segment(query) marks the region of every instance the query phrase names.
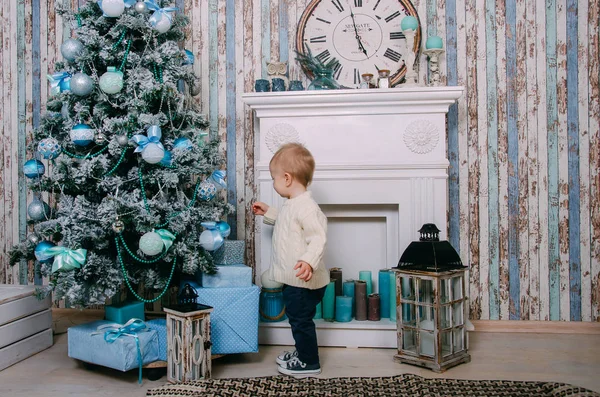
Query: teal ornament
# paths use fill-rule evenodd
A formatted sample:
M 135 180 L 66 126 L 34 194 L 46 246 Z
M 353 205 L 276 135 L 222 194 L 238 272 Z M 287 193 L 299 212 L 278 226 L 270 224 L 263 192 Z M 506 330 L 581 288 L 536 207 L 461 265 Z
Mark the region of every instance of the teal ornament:
M 43 241 L 36 245 L 36 246 L 34 250 L 34 254 L 37 260 L 42 263 L 50 262 L 52 259 L 53 255 L 51 255 L 48 251 L 48 250 L 56 245 L 51 242 L 47 241 Z
M 50 83 L 50 92 L 53 96 L 66 91 L 70 91 L 70 86 L 71 74 L 67 72 L 59 72 L 51 75 L 47 75 L 47 78 Z
M 151 164 L 158 164 L 164 157 L 165 150 L 160 140 L 162 136 L 161 129 L 158 125 L 153 125 L 148 128 L 146 136 L 139 134 L 134 135 L 131 139 L 137 146 L 134 152 L 138 153 L 141 152 L 143 160 Z
M 61 45 L 60 51 L 62 55 L 67 61 L 72 62 L 82 53 L 84 49 L 83 45 L 80 41 L 76 39 L 71 38 L 64 41 Z
M 163 240 L 159 234 L 154 231 L 145 233 L 140 239 L 139 242 L 139 248 L 145 255 L 150 256 L 154 256 L 159 254 L 162 252 L 164 245 Z
M 54 159 L 59 156 L 62 150 L 60 145 L 56 139 L 49 137 L 50 138 L 45 138 L 40 141 L 38 145 L 37 149 L 41 156 L 45 159 L 50 160 Z
M 216 185 L 217 189 L 226 189 L 227 185 L 225 181 L 226 174 L 226 170 L 216 170 L 211 174 L 210 178 L 215 185 Z
M 23 171 L 25 176 L 30 179 L 37 178 L 44 174 L 45 170 L 44 164 L 40 160 L 34 159 L 26 161 L 23 167 Z
M 84 124 L 76 124 L 70 132 L 70 136 L 72 143 L 78 146 L 86 146 L 90 144 L 94 139 L 95 134 L 95 130 L 88 125 Z
M 46 251 L 48 254 L 54 256 L 53 266 L 51 272 L 53 273 L 59 271 L 68 271 L 81 268 L 81 267 L 86 261 L 87 249 L 79 249 L 73 250 L 60 246 L 55 246 L 50 248 Z
M 224 243 L 223 237 L 217 228 L 216 222 L 202 222 L 201 225 L 207 229 L 201 233 L 199 242 L 201 247 L 208 251 L 215 251 L 219 249 Z
M 72 76 L 70 83 L 71 92 L 78 96 L 84 97 L 89 95 L 93 90 L 94 84 L 92 79 L 85 73 L 79 72 Z
M 184 51 L 185 57 L 184 62 L 183 60 L 182 65 L 193 65 L 195 60 L 194 54 L 190 51 L 186 49 Z
M 418 25 L 418 20 L 413 16 L 408 15 L 404 17 L 401 21 L 401 27 L 402 31 L 408 30 L 412 30 L 414 31 L 417 29 Z
M 163 158 L 159 163 L 160 165 L 167 166 L 171 166 L 172 164 L 172 155 L 170 151 L 166 150 L 165 149 Z
M 47 220 L 49 220 L 51 216 L 51 210 L 48 204 L 43 201 L 36 198 L 29 205 L 27 209 L 27 213 L 30 219 L 37 222 Z
M 160 33 L 165 33 L 171 28 L 172 22 L 172 17 L 171 12 L 177 11 L 179 9 L 176 7 L 171 7 L 161 8 L 152 0 L 146 0 L 145 2 L 147 5 L 148 9 L 155 11 L 149 19 L 149 22 L 153 29 L 154 29 Z
M 212 200 L 215 196 L 217 191 L 217 189 L 214 183 L 208 180 L 205 180 L 201 182 L 201 183 L 198 190 L 198 195 L 201 200 L 208 201 Z
M 216 227 L 220 234 L 225 238 L 226 238 L 230 235 L 231 231 L 231 227 L 230 226 L 227 222 L 223 221 L 220 221 L 216 222 Z
M 426 39 L 426 49 L 442 49 L 443 47 L 443 42 L 441 37 L 437 36 L 432 36 Z
M 99 82 L 99 86 L 102 91 L 108 94 L 115 94 L 121 91 L 123 87 L 123 72 L 119 71 L 113 66 L 109 66 L 104 74 L 100 77 Z
M 193 145 L 193 144 L 190 139 L 189 139 L 185 137 L 178 137 L 174 142 L 174 149 L 184 150 L 188 150 L 192 149 Z

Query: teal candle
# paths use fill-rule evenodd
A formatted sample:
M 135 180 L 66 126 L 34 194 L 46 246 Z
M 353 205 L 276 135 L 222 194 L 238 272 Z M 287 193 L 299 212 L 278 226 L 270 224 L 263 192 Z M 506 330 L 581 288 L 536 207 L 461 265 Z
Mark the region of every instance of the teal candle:
M 389 306 L 390 314 L 390 321 L 397 321 L 397 311 L 396 288 L 396 271 L 389 271 L 389 281 L 390 292 L 389 296 L 390 308 Z
M 407 30 L 416 30 L 418 26 L 418 20 L 413 16 L 405 16 L 401 21 L 401 27 L 402 31 Z
M 338 322 L 350 322 L 352 319 L 352 313 L 351 315 L 352 307 L 352 298 L 348 296 L 336 296 L 335 319 Z
M 323 303 L 319 302 L 316 307 L 316 312 L 314 317 L 312 318 L 315 319 L 321 319 L 323 318 L 322 313 L 322 304 Z
M 443 42 L 441 37 L 437 36 L 432 36 L 426 39 L 426 49 L 442 49 L 443 47 Z
M 367 286 L 367 296 L 371 294 L 372 292 L 372 272 L 370 271 L 359 271 L 359 280 L 362 280 L 366 282 Z
M 354 297 L 355 293 L 354 286 L 354 280 L 347 280 L 347 281 L 343 283 L 343 295 L 352 298 L 352 308 L 351 313 L 354 318 L 355 312 L 355 302 Z
M 323 319 L 333 321 L 335 317 L 334 318 L 335 302 L 335 281 L 331 281 L 326 288 L 324 297 L 322 301 L 323 303 L 322 308 L 323 306 Z
M 378 284 L 380 299 L 380 318 L 390 318 L 390 300 L 389 296 L 390 292 L 390 284 L 389 269 L 383 269 L 379 271 L 378 277 L 379 285 Z

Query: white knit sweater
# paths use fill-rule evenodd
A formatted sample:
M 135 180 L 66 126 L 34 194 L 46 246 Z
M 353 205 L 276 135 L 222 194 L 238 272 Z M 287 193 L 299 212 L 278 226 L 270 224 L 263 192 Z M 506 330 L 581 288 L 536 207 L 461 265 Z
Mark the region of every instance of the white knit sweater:
M 285 202 L 279 211 L 271 206 L 264 216 L 264 224 L 275 225 L 272 240 L 272 253 L 271 278 L 276 281 L 287 285 L 311 289 L 317 289 L 327 285 L 330 281 L 329 273 L 325 267 L 323 259 L 326 244 L 327 218 L 312 197 L 312 193 L 308 191 Z M 297 272 L 294 268 L 298 261 L 303 261 L 309 264 L 313 269 L 313 277 L 307 282 L 296 277 Z

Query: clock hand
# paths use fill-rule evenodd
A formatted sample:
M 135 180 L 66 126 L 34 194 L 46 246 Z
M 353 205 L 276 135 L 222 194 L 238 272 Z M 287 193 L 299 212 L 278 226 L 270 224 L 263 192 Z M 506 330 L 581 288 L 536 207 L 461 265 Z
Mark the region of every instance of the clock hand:
M 368 56 L 367 52 L 362 43 L 361 40 L 360 36 L 359 36 L 355 21 L 354 14 L 350 6 L 350 11 L 354 29 L 355 33 L 355 38 L 357 39 L 358 45 L 359 46 L 358 49 L 364 53 L 367 58 L 368 58 Z

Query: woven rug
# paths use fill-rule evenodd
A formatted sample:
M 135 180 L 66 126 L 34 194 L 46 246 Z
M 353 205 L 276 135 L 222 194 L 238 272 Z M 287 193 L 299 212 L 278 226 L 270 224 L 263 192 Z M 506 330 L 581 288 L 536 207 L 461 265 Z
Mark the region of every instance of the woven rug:
M 540 397 L 579 396 L 600 397 L 600 394 L 578 387 L 562 383 L 517 381 L 485 380 L 429 379 L 410 374 L 388 377 L 306 378 L 302 379 L 282 376 L 224 379 L 211 379 L 166 386 L 149 390 L 147 396 L 169 397 L 174 396 L 231 397 L 235 396 L 272 397 L 304 396 L 311 397 L 414 397 L 460 396 L 485 397 L 489 396 L 516 397 Z

